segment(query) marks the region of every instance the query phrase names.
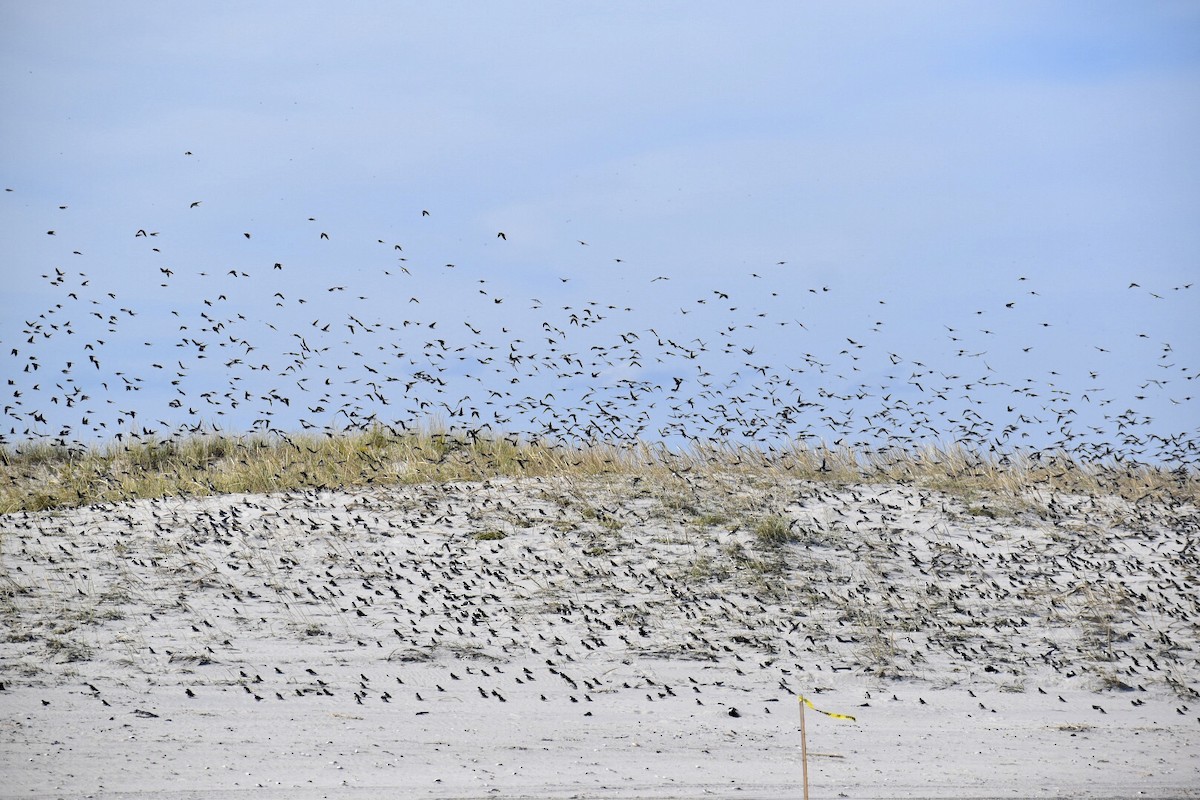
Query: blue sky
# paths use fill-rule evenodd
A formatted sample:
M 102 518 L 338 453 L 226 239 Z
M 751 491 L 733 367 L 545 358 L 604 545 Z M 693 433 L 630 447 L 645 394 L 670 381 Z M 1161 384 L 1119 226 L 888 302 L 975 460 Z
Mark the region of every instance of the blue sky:
M 8 4 L 0 12 L 0 87 L 8 112 L 0 122 L 5 283 L 0 338 L 11 386 L 2 428 L 9 442 L 35 435 L 85 439 L 150 424 L 190 424 L 198 417 L 228 428 L 330 424 L 341 403 L 357 418 L 399 419 L 464 409 L 501 427 L 536 432 L 557 414 L 596 408 L 645 420 L 642 437 L 678 439 L 669 408 L 736 410 L 733 426 L 685 420 L 688 436 L 864 442 L 909 427 L 907 444 L 964 439 L 1003 447 L 1062 444 L 1061 413 L 1069 408 L 1068 441 L 1116 445 L 1136 417 L 1136 441 L 1117 450 L 1153 455 L 1146 436 L 1196 438 L 1197 323 L 1200 234 L 1200 3 L 707 3 L 281 4 L 79 3 Z M 507 374 L 486 363 L 489 345 L 523 357 Z M 610 312 L 586 327 L 570 322 L 589 301 Z M 267 370 L 226 363 L 248 343 Z M 251 398 L 234 407 L 198 396 L 232 389 Z M 404 385 L 435 361 L 446 383 Z M 790 405 L 801 411 L 794 423 L 755 425 Z M 385 406 L 363 384 L 389 376 Z M 319 354 L 290 364 L 298 337 Z M 527 411 L 550 391 L 554 410 Z

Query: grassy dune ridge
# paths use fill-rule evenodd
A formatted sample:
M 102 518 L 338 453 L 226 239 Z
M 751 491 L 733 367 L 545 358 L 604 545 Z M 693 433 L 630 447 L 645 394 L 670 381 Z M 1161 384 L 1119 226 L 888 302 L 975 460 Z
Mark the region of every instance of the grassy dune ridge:
M 1141 466 L 1084 464 L 1048 453 L 985 459 L 962 447 L 874 453 L 797 446 L 785 451 L 553 444 L 510 438 L 474 438 L 431 426 L 419 432 L 370 431 L 326 436 L 189 437 L 73 451 L 38 446 L 4 452 L 5 507 L 25 510 L 0 517 L 0 690 L 24 727 L 4 746 L 33 786 L 51 744 L 110 755 L 114 724 L 149 745 L 148 770 L 206 786 L 220 764 L 241 765 L 258 741 L 263 763 L 277 764 L 281 730 L 289 752 L 308 760 L 336 735 L 368 755 L 354 767 L 378 786 L 435 785 L 458 773 L 474 783 L 454 795 L 478 795 L 478 757 L 499 765 L 524 753 L 504 789 L 511 796 L 565 796 L 581 786 L 548 791 L 606 752 L 616 759 L 602 775 L 647 775 L 635 796 L 658 796 L 665 763 L 684 765 L 670 779 L 674 798 L 727 794 L 732 763 L 768 789 L 753 796 L 795 797 L 796 693 L 862 720 L 852 726 L 812 719 L 823 751 L 849 754 L 822 774 L 824 784 L 852 789 L 859 774 L 888 787 L 896 763 L 921 763 L 944 784 L 903 784 L 930 796 L 965 796 L 961 789 L 1026 783 L 1062 787 L 1064 763 L 1082 771 L 1058 796 L 1183 796 L 1176 787 L 1194 785 L 1200 679 L 1196 539 L 1200 521 L 1196 474 Z M 106 755 L 71 761 L 79 797 L 112 780 Z M 296 759 L 273 781 L 316 781 Z M 400 755 L 384 769 L 367 763 L 389 748 Z M 988 761 L 964 773 L 964 752 Z
M 771 451 L 742 446 L 670 448 L 661 444 L 554 443 L 500 435 L 466 435 L 432 423 L 412 431 L 398 431 L 382 426 L 346 432 L 234 435 L 211 433 L 110 443 L 86 449 L 40 442 L 0 447 L 0 513 L 47 510 L 166 496 L 191 497 L 224 494 L 483 480 L 495 477 L 630 475 L 727 472 L 809 479 L 830 483 L 909 483 L 950 492 L 1015 495 L 1033 487 L 1138 500 L 1148 497 L 1194 503 L 1200 496 L 1200 477 L 1194 471 L 1137 464 L 1081 462 L 1064 453 L 1035 453 L 1004 456 L 982 455 L 958 445 L 869 452 L 798 444 Z

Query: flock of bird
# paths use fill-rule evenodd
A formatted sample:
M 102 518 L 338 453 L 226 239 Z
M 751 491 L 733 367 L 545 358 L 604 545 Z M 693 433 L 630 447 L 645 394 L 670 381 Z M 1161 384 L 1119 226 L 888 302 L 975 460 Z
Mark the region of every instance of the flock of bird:
M 1200 519 L 1191 506 L 1050 494 L 1045 506 L 981 511 L 937 491 L 907 487 L 829 487 L 801 480 L 751 484 L 729 473 L 651 481 L 553 478 L 262 495 L 140 501 L 56 514 L 7 515 L 5 568 L 24 598 L 5 613 L 20 636 L 5 644 L 2 671 L 11 676 L 49 671 L 91 687 L 129 669 L 192 700 L 238 693 L 247 702 L 386 704 L 420 715 L 438 712 L 440 702 L 503 704 L 515 698 L 578 706 L 580 716 L 615 699 L 687 704 L 715 714 L 762 714 L 798 691 L 837 687 L 844 678 L 892 686 L 911 703 L 925 702 L 913 687 L 994 685 L 1062 700 L 1065 689 L 1118 689 L 1112 701 L 1142 703 L 1147 691 L 1168 689 L 1188 715 L 1196 698 L 1199 599 L 1192 588 Z M 765 542 L 756 534 L 755 521 L 772 512 L 792 520 L 791 542 Z M 43 648 L 50 640 L 61 643 L 47 662 Z M 667 663 L 684 671 L 668 681 Z
M 1133 339 L 1061 350 L 1042 374 L 1018 374 L 1024 356 L 1061 346 L 1080 323 L 1058 323 L 1035 278 L 1012 276 L 1012 294 L 931 324 L 937 333 L 912 334 L 913 312 L 852 293 L 835 281 L 807 284 L 786 260 L 731 271 L 719 287 L 700 288 L 697 275 L 636 266 L 631 259 L 602 256 L 588 241 L 571 241 L 558 266 L 536 265 L 512 233 L 487 234 L 466 261 L 448 262 L 391 236 L 361 237 L 339 249 L 347 235 L 309 216 L 293 230 L 228 228 L 212 250 L 197 249 L 177 214 L 173 229 L 135 223 L 95 249 L 78 239 L 70 205 L 61 205 L 61 224 L 47 230 L 35 269 L 53 293 L 47 307 L 10 307 L 0 328 L 9 395 L 3 403 L 4 443 L 40 440 L 69 445 L 212 430 L 276 432 L 363 428 L 379 424 L 399 429 L 437 418 L 461 432 L 580 442 L 654 440 L 677 444 L 742 442 L 768 449 L 802 440 L 872 450 L 957 442 L 983 455 L 1052 449 L 1085 460 L 1197 464 L 1197 427 L 1160 425 L 1148 409 L 1192 407 L 1195 369 L 1155 332 L 1153 316 Z M 1191 283 L 1154 292 L 1133 281 L 1126 292 L 1162 303 L 1190 303 Z M 439 214 L 415 208 L 404 228 L 414 240 Z M 208 215 L 212 204 L 181 200 L 182 215 Z M 1106 382 L 1129 374 L 1142 376 L 1128 387 Z
M 855 689 L 863 706 L 910 703 L 947 714 L 949 688 L 973 715 L 1003 715 L 1005 691 L 1096 720 L 1113 707 L 1168 702 L 1190 724 L 1200 702 L 1197 573 L 1200 518 L 1193 498 L 1151 492 L 1137 499 L 1076 495 L 1037 485 L 1008 498 L 966 498 L 912 485 L 850 485 L 670 466 L 652 474 L 546 477 L 134 501 L 0 516 L 6 598 L 0 605 L 0 694 L 82 705 L 124 726 L 271 707 L 294 721 L 382 710 L 426 750 L 469 716 L 523 750 L 563 731 L 531 732 L 537 720 L 632 715 L 760 731 L 767 714 L 792 714 L 796 695 Z M 71 447 L 218 431 L 278 433 L 412 427 L 438 417 L 465 436 L 518 434 L 549 442 L 747 444 L 767 450 L 816 441 L 854 449 L 914 449 L 953 441 L 984 456 L 1062 450 L 1081 461 L 1165 464 L 1188 476 L 1200 457 L 1195 429 L 1163 430 L 1146 407 L 1191 406 L 1192 366 L 1148 332 L 1119 345 L 1147 378 L 1133 387 L 1104 386 L 1111 343 L 1035 377 L 1008 373 L 1032 349 L 1055 345 L 1052 308 L 1022 316 L 1019 307 L 1040 302 L 1035 280 L 1013 279 L 1020 292 L 940 327 L 933 357 L 908 355 L 882 300 L 829 321 L 844 292 L 836 283 L 798 287 L 785 262 L 753 267 L 719 287 L 699 290 L 694 276 L 639 270 L 628 259 L 592 256 L 596 244 L 569 242 L 591 266 L 565 269 L 513 265 L 516 229 L 489 234 L 490 265 L 420 257 L 420 247 L 383 236 L 340 252 L 341 230 L 308 218 L 300 249 L 292 232 L 225 231 L 237 263 L 216 265 L 174 243 L 177 231 L 134 223 L 99 259 L 123 258 L 122 272 L 84 268 L 92 249 L 69 237 L 69 210 L 47 234 L 45 280 L 56 295 L 48 307 L 12 308 L 0 324 L 7 375 L 4 446 L 38 440 Z M 1190 283 L 1153 299 L 1156 303 L 1190 303 Z M 412 226 L 434 224 L 438 214 L 417 209 Z M 181 213 L 203 214 L 210 204 L 191 200 Z M 979 346 L 1007 324 L 1003 345 Z

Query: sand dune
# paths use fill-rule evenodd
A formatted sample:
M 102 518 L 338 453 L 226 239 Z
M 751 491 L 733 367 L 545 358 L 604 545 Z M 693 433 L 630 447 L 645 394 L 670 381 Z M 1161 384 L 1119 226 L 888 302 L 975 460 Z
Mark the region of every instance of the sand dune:
M 1029 491 L 1015 496 L 962 496 L 914 486 L 826 484 L 720 471 L 697 476 L 541 479 L 148 501 L 1 517 L 4 637 L 0 648 L 4 797 L 799 797 L 801 780 L 798 694 L 855 722 L 807 714 L 812 797 L 1200 797 L 1200 598 L 1195 540 L 1200 518 L 1193 503 Z

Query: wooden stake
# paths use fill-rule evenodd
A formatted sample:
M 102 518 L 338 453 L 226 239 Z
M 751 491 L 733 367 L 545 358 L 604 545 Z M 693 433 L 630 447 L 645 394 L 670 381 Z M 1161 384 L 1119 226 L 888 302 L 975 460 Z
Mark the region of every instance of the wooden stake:
M 805 711 L 803 698 L 800 698 L 800 721 L 801 735 L 802 757 L 803 791 L 804 800 L 809 800 L 808 779 L 807 753 L 806 740 Z

